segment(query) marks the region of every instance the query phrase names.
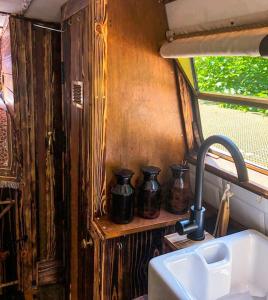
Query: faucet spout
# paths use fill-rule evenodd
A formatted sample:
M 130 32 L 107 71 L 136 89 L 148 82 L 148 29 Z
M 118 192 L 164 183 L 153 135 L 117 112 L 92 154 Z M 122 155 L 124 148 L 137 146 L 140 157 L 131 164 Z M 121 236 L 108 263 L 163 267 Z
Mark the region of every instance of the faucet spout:
M 248 174 L 245 162 L 242 155 L 240 151 L 233 141 L 225 136 L 219 135 L 214 135 L 205 140 L 198 151 L 196 172 L 195 191 L 195 195 L 194 204 L 190 211 L 190 219 L 186 221 L 179 221 L 176 225 L 179 234 L 188 234 L 188 238 L 195 240 L 200 240 L 204 239 L 204 219 L 205 209 L 202 205 L 203 186 L 204 176 L 205 158 L 208 151 L 211 145 L 216 144 L 220 144 L 224 146 L 230 153 L 234 161 L 237 170 L 238 178 L 240 182 L 248 182 Z

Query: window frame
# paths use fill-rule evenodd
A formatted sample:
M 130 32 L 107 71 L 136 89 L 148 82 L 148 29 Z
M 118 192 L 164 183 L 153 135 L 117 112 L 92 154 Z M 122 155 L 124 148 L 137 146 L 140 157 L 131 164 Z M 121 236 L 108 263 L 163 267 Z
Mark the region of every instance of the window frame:
M 201 142 L 205 141 L 204 140 L 203 131 L 199 108 L 199 100 L 204 100 L 213 102 L 230 103 L 228 104 L 244 105 L 255 106 L 253 107 L 268 109 L 268 98 L 251 97 L 247 96 L 227 95 L 219 93 L 204 93 L 199 91 L 197 74 L 196 73 L 194 62 L 194 58 L 190 58 L 191 70 L 194 82 L 194 86 L 191 85 L 193 91 L 193 105 L 194 107 L 193 112 L 195 115 L 196 119 Z M 246 166 L 250 169 L 265 175 L 268 175 L 268 168 L 266 168 L 254 163 L 255 162 L 246 161 Z M 225 159 L 229 161 L 233 161 L 231 156 L 215 149 L 208 150 L 215 155 L 221 158 Z

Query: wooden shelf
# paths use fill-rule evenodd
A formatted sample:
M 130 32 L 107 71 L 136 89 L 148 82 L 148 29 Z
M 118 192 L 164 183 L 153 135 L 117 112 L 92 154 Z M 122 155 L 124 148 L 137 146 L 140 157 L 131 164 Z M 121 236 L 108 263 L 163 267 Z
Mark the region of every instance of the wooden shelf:
M 132 222 L 128 224 L 122 224 L 124 225 L 114 223 L 106 216 L 101 217 L 94 220 L 97 227 L 104 239 L 109 239 L 131 234 L 160 228 L 174 225 L 178 221 L 188 217 L 188 214 L 178 215 L 172 214 L 161 208 L 160 216 L 155 219 L 146 219 L 136 216 L 134 218 Z

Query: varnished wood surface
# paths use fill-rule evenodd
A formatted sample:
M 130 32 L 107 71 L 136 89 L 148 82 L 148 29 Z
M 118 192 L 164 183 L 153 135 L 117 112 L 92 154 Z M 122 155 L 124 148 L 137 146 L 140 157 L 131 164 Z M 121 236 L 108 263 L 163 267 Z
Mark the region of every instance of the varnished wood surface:
M 81 243 L 83 239 L 88 239 L 93 200 L 89 201 L 90 197 L 89 164 L 90 127 L 91 99 L 92 82 L 90 81 L 92 68 L 90 47 L 91 43 L 90 8 L 84 8 L 75 14 L 63 23 L 64 29 L 62 44 L 62 58 L 64 62 L 64 76 L 65 80 L 63 86 L 64 129 L 66 137 L 65 170 L 65 179 L 64 188 L 65 198 L 68 203 L 66 207 L 68 214 L 68 231 L 67 242 L 69 251 L 67 260 L 68 264 L 68 269 L 66 286 L 69 290 L 68 283 L 70 280 L 71 291 L 70 289 L 72 299 L 91 299 L 93 291 L 92 273 L 93 259 L 92 248 L 82 248 Z M 72 91 L 71 89 L 73 81 L 81 81 L 83 84 L 83 107 L 80 108 L 73 104 L 71 99 Z
M 63 6 L 62 11 L 62 21 L 64 21 L 70 18 L 78 12 L 83 9 L 90 5 L 88 0 L 70 0 Z
M 219 158 L 214 159 L 213 157 L 208 156 L 206 159 L 205 169 L 215 175 L 226 180 L 235 184 L 249 191 L 268 199 L 268 182 L 267 175 L 262 174 L 254 170 L 248 169 L 249 177 L 249 182 L 239 182 L 235 165 L 234 163 L 230 161 L 223 158 Z M 189 155 L 188 158 L 189 162 L 195 165 L 197 160 L 196 155 Z
M 174 226 L 163 228 L 128 235 L 124 237 L 106 240 L 102 244 L 104 259 L 103 267 L 104 277 L 102 295 L 101 299 L 106 300 L 110 299 L 123 300 L 132 300 L 132 299 L 148 293 L 148 265 L 151 258 L 165 253 L 165 249 L 163 241 L 163 237 L 168 234 L 174 232 Z
M 14 87 L 15 115 L 14 119 L 18 136 L 19 158 L 22 169 L 21 176 L 21 198 L 18 215 L 19 226 L 18 230 L 19 240 L 26 234 L 29 238 L 18 243 L 20 263 L 19 286 L 25 291 L 26 299 L 32 299 L 37 282 L 53 284 L 63 279 L 62 274 L 64 251 L 63 243 L 64 239 L 62 184 L 62 152 L 64 148 L 57 146 L 62 134 L 61 107 L 60 37 L 58 33 L 34 27 L 31 21 L 18 18 L 11 16 L 10 21 Z M 42 261 L 41 268 L 38 268 L 38 261 Z M 50 265 L 51 261 L 58 262 Z
M 37 244 L 36 234 L 37 230 L 36 209 L 36 195 L 35 144 L 35 115 L 33 89 L 32 54 L 32 48 L 31 39 L 32 41 L 31 25 L 27 22 L 11 17 L 10 20 L 11 40 L 13 67 L 14 89 L 15 107 L 16 114 L 15 123 L 18 130 L 18 138 L 21 158 L 21 162 L 23 166 L 21 175 L 25 183 L 21 188 L 21 204 L 19 214 L 19 220 L 20 224 L 19 233 L 20 237 L 27 233 L 28 241 L 21 242 L 19 255 L 21 267 L 19 277 L 21 287 L 25 290 L 31 291 L 32 287 L 32 282 L 36 280 Z
M 165 183 L 170 176 L 169 165 L 176 163 L 180 163 L 185 153 L 185 146 L 179 108 L 174 70 L 171 61 L 161 58 L 158 51 L 165 38 L 165 33 L 168 27 L 167 25 L 164 5 L 154 0 L 110 0 L 108 4 L 108 72 L 107 125 L 106 160 L 107 182 L 108 190 L 113 179 L 113 170 L 120 167 L 129 168 L 136 172 L 133 181 L 134 186 L 141 176 L 140 167 L 148 164 L 159 166 L 162 170 L 159 177 L 161 183 Z
M 108 189 L 112 175 L 112 170 L 119 166 L 128 166 L 136 171 L 135 182 L 141 166 L 149 163 L 159 165 L 163 170 L 160 179 L 162 183 L 167 180 L 168 166 L 175 162 L 180 162 L 184 155 L 185 148 L 180 120 L 175 76 L 172 64 L 159 56 L 159 47 L 164 39 L 167 26 L 164 5 L 152 0 L 142 2 L 137 0 L 91 1 L 87 24 L 84 18 L 84 9 L 64 22 L 63 47 L 63 56 L 65 72 L 64 97 L 65 126 L 67 141 L 65 193 L 70 202 L 71 253 L 70 252 L 71 292 L 73 299 L 85 299 L 92 296 L 94 300 L 119 299 L 126 300 L 145 294 L 147 290 L 147 269 L 150 258 L 163 252 L 163 236 L 174 231 L 174 226 L 161 227 L 174 224 L 178 217 L 158 221 L 152 226 L 135 226 L 123 232 L 128 232 L 127 237 L 122 237 L 105 239 L 100 227 L 93 223 L 93 219 L 105 215 L 107 211 L 107 192 L 106 179 L 108 175 Z M 83 110 L 72 106 L 70 95 L 71 80 L 81 80 L 88 83 L 89 101 L 85 100 Z M 92 239 L 93 245 L 81 250 L 81 238 Z M 84 61 L 89 68 L 88 77 L 84 74 L 88 71 L 84 68 Z M 85 34 L 89 38 L 86 48 Z
M 192 96 L 190 87 L 182 72 L 181 73 L 176 65 L 174 67 L 176 73 L 177 79 L 179 99 L 179 101 L 182 113 L 183 118 L 182 121 L 187 148 L 188 152 L 192 152 L 196 147 L 195 140 L 194 129 L 193 125 L 194 119 L 192 104 Z
M 177 233 L 175 233 L 165 236 L 164 239 L 165 243 L 169 246 L 171 250 L 178 250 L 186 248 L 194 245 L 201 244 L 210 240 L 214 239 L 214 236 L 207 232 L 205 232 L 205 239 L 202 241 L 194 241 L 187 238 L 187 236 L 181 236 Z
M 90 58 L 92 62 L 91 69 L 91 74 L 92 84 L 91 88 L 90 127 L 90 147 L 89 151 L 90 155 L 89 165 L 90 187 L 89 185 L 90 197 L 90 216 L 91 221 L 95 215 L 103 215 L 106 211 L 106 201 L 107 197 L 106 182 L 105 156 L 107 147 L 106 143 L 107 107 L 107 86 L 108 82 L 107 65 L 108 48 L 107 41 L 107 18 L 109 13 L 107 8 L 108 0 L 102 0 L 98 1 L 91 1 L 91 10 L 93 13 L 89 22 L 90 29 L 92 34 L 92 39 L 90 49 Z
M 138 216 L 134 217 L 133 221 L 128 224 L 116 224 L 111 221 L 108 216 L 105 216 L 95 219 L 95 223 L 103 235 L 104 239 L 109 239 L 127 235 L 135 233 L 140 232 L 161 228 L 173 225 L 180 220 L 187 218 L 189 214 L 179 215 L 172 214 L 161 208 L 160 216 L 155 219 L 145 219 Z

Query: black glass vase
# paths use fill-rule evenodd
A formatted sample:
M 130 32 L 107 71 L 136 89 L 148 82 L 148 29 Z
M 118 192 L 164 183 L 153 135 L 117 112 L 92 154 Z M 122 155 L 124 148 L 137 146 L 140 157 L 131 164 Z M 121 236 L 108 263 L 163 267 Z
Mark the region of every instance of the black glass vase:
M 112 188 L 111 192 L 110 215 L 112 221 L 119 224 L 126 224 L 132 221 L 134 215 L 135 193 L 134 189 L 131 184 L 131 179 L 134 173 L 130 170 L 126 169 L 121 169 L 114 172 L 117 179 L 117 184 Z

